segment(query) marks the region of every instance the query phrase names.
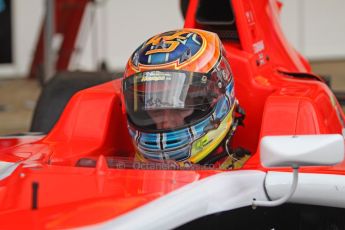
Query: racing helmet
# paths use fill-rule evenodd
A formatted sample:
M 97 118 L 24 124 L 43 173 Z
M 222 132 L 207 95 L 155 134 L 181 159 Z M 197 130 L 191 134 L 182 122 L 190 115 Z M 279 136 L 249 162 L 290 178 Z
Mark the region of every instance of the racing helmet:
M 199 162 L 206 157 L 221 144 L 229 132 L 233 123 L 236 103 L 233 78 L 231 69 L 225 55 L 225 51 L 216 33 L 194 29 L 182 29 L 159 34 L 149 39 L 139 46 L 131 56 L 125 70 L 122 89 L 128 121 L 129 132 L 134 144 L 139 159 L 145 161 L 153 161 L 172 160 L 181 165 L 194 164 Z

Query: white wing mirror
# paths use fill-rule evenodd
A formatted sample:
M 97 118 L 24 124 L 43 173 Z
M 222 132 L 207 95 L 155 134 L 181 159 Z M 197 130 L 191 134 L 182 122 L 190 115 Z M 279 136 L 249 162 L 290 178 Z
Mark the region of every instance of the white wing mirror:
M 260 155 L 262 164 L 266 167 L 282 167 L 291 166 L 289 167 L 310 166 L 335 165 L 343 161 L 344 157 L 344 139 L 342 135 L 338 134 L 327 134 L 325 135 L 311 135 L 289 136 L 267 136 L 262 139 L 260 145 Z
M 293 180 L 291 190 L 286 196 L 274 201 L 256 201 L 254 198 L 253 207 L 260 206 L 275 206 L 285 203 L 293 194 L 297 186 L 298 178 L 298 168 L 301 166 L 323 166 L 334 165 L 340 163 L 344 160 L 344 137 L 339 134 L 325 134 L 321 135 L 310 135 L 288 136 L 267 136 L 261 139 L 260 146 L 260 151 L 261 163 L 266 167 L 293 167 Z

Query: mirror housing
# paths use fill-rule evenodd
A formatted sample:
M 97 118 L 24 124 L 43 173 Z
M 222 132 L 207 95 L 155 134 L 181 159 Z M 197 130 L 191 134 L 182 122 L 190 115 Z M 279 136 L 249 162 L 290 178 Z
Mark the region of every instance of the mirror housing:
M 324 134 L 320 135 L 309 135 L 287 136 L 267 136 L 262 138 L 260 144 L 260 151 L 261 163 L 266 167 L 284 167 L 289 166 L 293 168 L 293 178 L 291 187 L 289 193 L 278 199 L 271 201 L 253 199 L 252 206 L 254 209 L 258 206 L 271 207 L 277 206 L 282 204 L 289 200 L 293 195 L 297 187 L 298 181 L 298 168 L 301 166 L 319 166 L 334 165 L 342 162 L 344 158 L 344 137 L 339 134 Z
M 287 166 L 295 168 L 301 166 L 325 166 L 338 164 L 344 160 L 344 137 L 339 134 L 321 134 L 319 135 L 277 136 L 267 136 L 263 137 L 260 143 L 260 151 L 261 163 L 266 167 L 285 167 Z

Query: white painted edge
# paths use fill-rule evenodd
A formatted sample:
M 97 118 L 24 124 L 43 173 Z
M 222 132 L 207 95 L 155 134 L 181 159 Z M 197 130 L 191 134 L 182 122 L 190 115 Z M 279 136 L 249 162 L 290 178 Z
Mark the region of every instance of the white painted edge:
M 323 174 L 303 173 L 299 173 L 299 179 L 298 183 L 297 188 L 294 194 L 289 200 L 289 202 L 295 203 L 315 205 L 334 207 L 345 208 L 345 175 Z M 291 186 L 292 178 L 292 173 L 286 172 L 268 172 L 265 182 L 266 191 L 271 200 L 277 199 L 288 193 Z
M 18 167 L 20 163 L 16 163 L 0 161 L 0 180 L 2 180 L 6 178 L 12 174 L 14 170 Z
M 82 228 L 85 229 L 144 229 L 172 229 L 198 218 L 204 216 L 214 213 L 225 211 L 247 206 L 251 206 L 253 198 L 263 200 L 267 200 L 264 189 L 264 180 L 266 173 L 258 170 L 241 170 L 221 173 L 187 185 L 130 212 L 121 216 L 105 222 Z

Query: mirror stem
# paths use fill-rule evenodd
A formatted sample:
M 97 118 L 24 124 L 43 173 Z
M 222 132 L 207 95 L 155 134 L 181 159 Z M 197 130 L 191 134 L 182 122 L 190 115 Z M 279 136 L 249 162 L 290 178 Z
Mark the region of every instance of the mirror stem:
M 296 167 L 293 167 L 293 179 L 291 188 L 288 194 L 276 200 L 272 201 L 257 201 L 254 197 L 252 204 L 252 208 L 254 209 L 259 206 L 266 207 L 272 207 L 280 205 L 284 203 L 291 198 L 295 191 L 297 187 L 298 179 L 298 166 L 294 166 Z

